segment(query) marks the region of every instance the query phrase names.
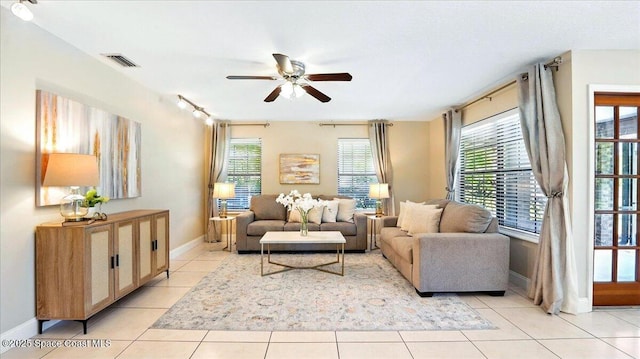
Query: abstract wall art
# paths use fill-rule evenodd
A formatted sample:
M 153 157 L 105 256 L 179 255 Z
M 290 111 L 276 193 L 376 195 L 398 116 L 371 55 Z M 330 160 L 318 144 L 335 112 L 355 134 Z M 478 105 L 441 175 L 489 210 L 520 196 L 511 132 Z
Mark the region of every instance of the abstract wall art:
M 320 184 L 320 154 L 280 154 L 280 174 L 279 176 L 281 184 Z
M 141 127 L 139 123 L 43 90 L 36 90 L 36 206 L 56 205 L 60 203 L 60 199 L 69 192 L 69 188 L 49 187 L 42 186 L 43 165 L 43 155 L 50 153 L 75 153 L 96 155 L 99 167 L 100 184 L 97 188 L 99 194 L 114 199 L 138 197 L 141 195 Z M 88 188 L 81 188 L 81 193 L 85 193 Z

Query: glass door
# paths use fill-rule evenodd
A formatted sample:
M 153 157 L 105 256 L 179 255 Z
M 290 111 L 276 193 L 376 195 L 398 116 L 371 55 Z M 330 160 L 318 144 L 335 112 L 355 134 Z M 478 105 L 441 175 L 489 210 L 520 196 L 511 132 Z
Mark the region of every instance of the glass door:
M 595 202 L 594 275 L 594 294 L 593 305 L 601 306 L 610 305 L 640 305 L 640 254 L 637 229 L 639 210 L 639 184 L 638 129 L 639 125 L 638 116 L 640 105 L 640 94 L 596 93 L 595 100 Z

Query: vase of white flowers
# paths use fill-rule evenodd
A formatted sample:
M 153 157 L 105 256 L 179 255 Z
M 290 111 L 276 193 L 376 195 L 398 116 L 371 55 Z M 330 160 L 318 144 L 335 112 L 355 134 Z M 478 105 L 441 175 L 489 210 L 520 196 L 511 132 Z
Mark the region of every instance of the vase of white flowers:
M 313 199 L 310 193 L 306 193 L 302 195 L 296 190 L 292 190 L 286 197 L 283 192 L 277 197 L 276 201 L 286 207 L 288 211 L 297 210 L 300 214 L 301 219 L 300 236 L 308 236 L 308 217 L 309 213 L 312 209 L 323 205 L 324 201 L 317 199 Z

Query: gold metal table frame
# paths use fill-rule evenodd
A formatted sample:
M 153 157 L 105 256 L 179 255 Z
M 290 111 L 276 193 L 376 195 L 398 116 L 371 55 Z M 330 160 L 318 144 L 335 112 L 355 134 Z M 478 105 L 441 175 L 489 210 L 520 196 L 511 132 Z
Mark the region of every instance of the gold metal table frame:
M 286 238 L 279 240 L 260 240 L 261 248 L 261 276 L 265 276 L 284 272 L 296 269 L 311 269 L 337 275 L 344 276 L 344 255 L 345 239 L 340 234 L 339 238 L 314 238 L 311 231 L 309 234 L 311 238 L 307 237 L 291 238 Z M 271 244 L 282 244 L 284 243 L 323 243 L 336 244 L 336 258 L 334 261 L 308 266 L 296 266 L 284 263 L 273 261 L 271 258 Z M 266 243 L 267 259 L 268 264 L 271 264 L 283 267 L 282 269 L 264 273 L 264 263 L 265 245 Z M 333 271 L 324 267 L 329 265 L 341 263 L 341 267 L 340 271 Z M 285 236 L 292 236 L 291 232 L 280 232 L 272 234 L 287 233 Z M 326 232 L 321 235 L 331 234 Z M 312 232 L 318 235 L 318 232 Z

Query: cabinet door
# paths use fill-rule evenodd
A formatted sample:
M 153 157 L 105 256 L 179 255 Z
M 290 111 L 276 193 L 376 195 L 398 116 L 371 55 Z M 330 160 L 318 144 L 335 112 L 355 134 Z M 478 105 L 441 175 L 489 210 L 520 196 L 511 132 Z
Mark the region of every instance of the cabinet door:
M 141 285 L 153 278 L 155 276 L 155 272 L 153 268 L 152 257 L 154 254 L 153 247 L 154 249 L 152 233 L 152 217 L 143 217 L 138 219 L 138 247 L 139 267 L 138 276 L 139 280 L 138 285 Z
M 137 286 L 137 277 L 135 271 L 135 246 L 136 235 L 135 220 L 116 222 L 114 246 L 115 264 L 114 272 L 115 278 L 114 284 L 115 286 L 115 299 L 118 299 L 124 295 L 134 290 Z
M 88 292 L 86 298 L 85 308 L 87 308 L 87 315 L 96 312 L 112 303 L 114 299 L 114 292 L 112 262 L 113 234 L 111 225 L 104 225 L 87 229 L 85 238 L 87 251 L 85 252 L 87 266 L 88 276 L 91 280 L 87 284 L 87 288 Z
M 154 215 L 154 219 L 155 259 L 154 267 L 155 271 L 155 274 L 168 270 L 169 266 L 169 217 L 168 213 L 163 213 L 161 214 Z

